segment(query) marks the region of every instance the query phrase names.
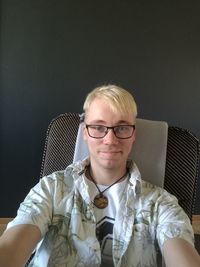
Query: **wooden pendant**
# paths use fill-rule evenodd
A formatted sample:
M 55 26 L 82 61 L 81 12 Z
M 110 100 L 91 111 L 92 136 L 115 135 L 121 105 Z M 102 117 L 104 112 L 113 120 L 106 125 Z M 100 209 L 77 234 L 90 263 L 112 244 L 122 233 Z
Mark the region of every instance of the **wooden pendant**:
M 96 207 L 100 209 L 103 209 L 107 207 L 108 205 L 108 198 L 102 194 L 101 193 L 97 195 L 96 195 L 94 199 L 94 202 L 93 202 Z

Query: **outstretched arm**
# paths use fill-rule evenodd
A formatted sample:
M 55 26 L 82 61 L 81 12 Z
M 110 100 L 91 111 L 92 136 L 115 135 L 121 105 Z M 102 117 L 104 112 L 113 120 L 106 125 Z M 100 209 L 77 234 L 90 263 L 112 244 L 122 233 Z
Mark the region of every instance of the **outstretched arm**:
M 0 266 L 13 267 L 23 267 L 30 257 L 32 252 L 37 244 L 40 240 L 41 236 L 40 231 L 38 227 L 33 225 L 23 224 L 25 225 L 17 225 L 12 227 L 5 231 L 1 237 L 0 238 Z
M 169 267 L 200 267 L 200 256 L 193 246 L 188 242 L 180 238 L 175 238 L 167 240 L 164 244 L 163 251 L 166 266 Z

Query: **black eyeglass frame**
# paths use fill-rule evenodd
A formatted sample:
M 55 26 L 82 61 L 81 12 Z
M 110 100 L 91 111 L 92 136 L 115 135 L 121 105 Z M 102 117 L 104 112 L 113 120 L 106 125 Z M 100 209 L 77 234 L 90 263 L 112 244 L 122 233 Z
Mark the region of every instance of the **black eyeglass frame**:
M 85 126 L 87 130 L 89 136 L 96 139 L 100 139 L 104 138 L 107 134 L 109 129 L 111 129 L 115 135 L 118 139 L 128 139 L 132 137 L 135 130 L 135 125 L 120 125 L 112 126 L 98 125 L 90 124 L 86 124 Z M 121 137 L 117 136 L 116 131 L 115 133 L 115 128 L 121 127 L 123 126 L 129 126 L 129 127 L 131 126 L 133 130 L 132 129 L 132 134 L 128 137 Z M 95 137 L 90 134 L 89 129 L 91 127 L 100 127 L 98 126 L 103 127 L 107 128 L 106 129 L 105 134 L 101 137 Z

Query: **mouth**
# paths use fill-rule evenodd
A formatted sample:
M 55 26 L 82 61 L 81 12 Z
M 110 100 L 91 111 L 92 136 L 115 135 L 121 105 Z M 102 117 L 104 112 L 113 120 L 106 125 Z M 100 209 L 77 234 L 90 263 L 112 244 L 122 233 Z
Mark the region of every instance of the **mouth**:
M 100 154 L 106 156 L 110 157 L 111 156 L 115 156 L 121 154 L 121 151 L 99 151 Z
M 115 154 L 120 153 L 120 151 L 114 150 L 101 150 L 98 152 L 106 154 Z

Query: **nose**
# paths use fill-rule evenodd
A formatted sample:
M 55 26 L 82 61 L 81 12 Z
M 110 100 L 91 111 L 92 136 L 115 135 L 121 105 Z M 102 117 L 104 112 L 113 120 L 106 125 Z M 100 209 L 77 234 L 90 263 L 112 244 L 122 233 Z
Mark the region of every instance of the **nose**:
M 104 143 L 109 144 L 113 144 L 118 143 L 118 138 L 116 137 L 114 132 L 113 129 L 108 129 L 108 132 L 104 138 L 103 137 Z

